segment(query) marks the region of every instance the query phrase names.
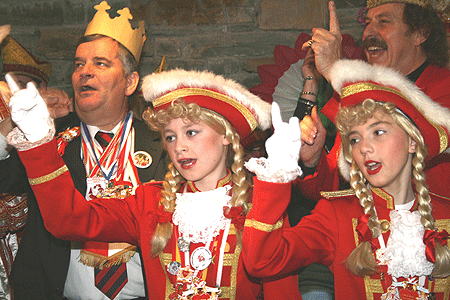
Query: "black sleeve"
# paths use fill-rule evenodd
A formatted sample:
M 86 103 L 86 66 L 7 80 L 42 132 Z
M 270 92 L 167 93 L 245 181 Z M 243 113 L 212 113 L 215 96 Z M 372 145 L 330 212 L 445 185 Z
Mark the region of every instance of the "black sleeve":
M 19 194 L 27 192 L 28 188 L 28 182 L 25 168 L 22 164 L 17 152 L 14 148 L 10 153 L 10 157 L 4 160 L 0 160 L 0 193 L 12 193 Z
M 316 106 L 316 102 L 304 99 L 300 97 L 298 100 L 296 110 L 295 108 L 294 116 L 298 117 L 300 121 L 302 120 L 304 116 L 312 114 L 311 113 L 311 111 L 314 106 Z

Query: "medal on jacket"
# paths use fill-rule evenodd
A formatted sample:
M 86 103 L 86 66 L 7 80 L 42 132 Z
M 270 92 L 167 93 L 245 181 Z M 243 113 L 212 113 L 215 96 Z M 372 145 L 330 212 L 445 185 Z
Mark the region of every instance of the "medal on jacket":
M 223 269 L 223 260 L 229 232 L 231 224 L 231 220 L 223 216 L 223 207 L 228 204 L 230 198 L 229 193 L 230 187 L 226 186 L 209 192 L 203 192 L 187 193 L 185 187 L 185 193 L 181 194 L 177 194 L 176 210 L 174 214 L 174 237 L 176 237 L 173 258 L 180 262 L 176 276 L 176 282 L 174 285 L 174 291 L 168 299 L 217 299 L 219 295 Z M 216 271 L 215 277 L 215 281 L 208 286 L 205 280 L 209 271 L 213 272 Z M 178 263 L 172 261 L 166 266 L 169 274 L 173 274 Z M 209 212 L 208 218 L 198 219 L 198 211 L 203 210 Z M 213 265 L 213 254 L 214 253 L 215 261 Z M 220 239 L 217 243 L 215 239 Z
M 80 127 L 75 127 L 71 128 L 68 128 L 62 132 L 58 133 L 57 139 L 57 143 L 58 153 L 59 153 L 61 157 L 65 152 L 65 148 L 68 144 L 72 140 L 80 135 Z
M 205 269 L 211 264 L 212 260 L 212 256 L 211 252 L 208 248 L 204 247 L 199 247 L 192 252 L 190 259 L 190 263 L 193 268 L 200 271 Z
M 181 263 L 180 263 L 176 261 L 173 261 L 167 265 L 167 270 L 169 274 L 173 275 L 177 275 L 179 270 L 181 267 Z
M 148 168 L 152 163 L 152 158 L 150 154 L 144 151 L 136 151 L 132 156 L 133 162 L 136 167 L 142 169 Z
M 417 284 L 417 279 L 409 278 L 407 281 L 399 282 L 394 279 L 393 283 L 388 288 L 386 293 L 381 296 L 381 300 L 423 300 L 432 299 L 428 296 L 432 296 L 427 289 Z
M 179 250 L 182 252 L 189 252 L 190 243 L 183 238 L 184 237 L 179 237 L 177 241 Z

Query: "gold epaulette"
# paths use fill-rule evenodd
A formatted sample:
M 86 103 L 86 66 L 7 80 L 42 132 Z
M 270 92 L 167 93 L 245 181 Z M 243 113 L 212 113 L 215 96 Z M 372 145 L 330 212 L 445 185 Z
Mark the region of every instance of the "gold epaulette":
M 320 195 L 326 199 L 334 198 L 338 197 L 342 197 L 346 196 L 355 195 L 355 191 L 352 189 L 345 189 L 347 190 L 333 191 L 324 191 L 320 192 Z

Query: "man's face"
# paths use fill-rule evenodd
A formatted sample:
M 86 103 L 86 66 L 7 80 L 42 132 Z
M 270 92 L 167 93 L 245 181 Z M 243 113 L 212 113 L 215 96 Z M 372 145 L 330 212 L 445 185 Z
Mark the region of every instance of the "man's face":
M 420 45 L 424 40 L 423 36 L 417 32 L 412 34 L 403 20 L 403 15 L 405 4 L 399 3 L 389 3 L 369 9 L 366 18 L 366 27 L 363 34 L 363 44 L 367 58 L 369 63 L 393 68 L 405 75 L 407 75 L 414 70 L 424 62 L 424 55 Z
M 117 42 L 110 38 L 106 37 L 80 44 L 77 49 L 74 62 L 75 68 L 72 76 L 72 80 L 76 110 L 81 117 L 99 113 L 106 118 L 116 115 L 118 119 L 125 114 L 127 110 L 127 96 L 130 96 L 134 91 L 129 88 L 127 78 L 125 77 L 123 67 L 118 55 L 119 46 Z

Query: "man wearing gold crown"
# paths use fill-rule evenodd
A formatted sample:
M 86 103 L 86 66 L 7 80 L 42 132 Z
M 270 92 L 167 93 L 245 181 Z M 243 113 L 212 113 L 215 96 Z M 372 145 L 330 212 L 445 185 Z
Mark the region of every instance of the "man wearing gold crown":
M 110 6 L 104 1 L 95 7 L 97 11 L 79 42 L 76 50 L 72 80 L 75 112 L 63 118 L 64 125 L 58 128 L 58 151 L 67 164 L 77 189 L 86 196 L 87 201 L 97 197 L 124 196 L 134 193 L 134 187 L 140 183 L 163 178 L 165 167 L 159 134 L 150 130 L 143 122 L 135 118 L 127 106 L 129 97 L 133 95 L 139 83 L 138 63 L 145 38 L 143 21 L 134 30 L 130 23 L 132 16 L 127 8 L 117 11 L 118 16 L 111 19 L 108 12 Z M 11 281 L 15 299 L 145 299 L 145 290 L 139 249 L 128 244 L 115 244 L 96 242 L 76 243 L 56 239 L 45 228 L 33 193 L 28 197 L 29 213 L 27 224 L 11 274 Z M 20 179 L 26 179 L 26 174 L 21 174 Z M 53 190 L 48 193 L 59 193 Z
M 446 107 L 450 107 L 450 95 L 448 87 L 450 83 L 450 70 L 445 68 L 449 60 L 445 31 L 439 16 L 433 5 L 436 1 L 424 0 L 367 0 L 366 26 L 362 37 L 364 52 L 369 63 L 393 68 L 412 81 L 426 94 L 435 101 Z M 318 200 L 320 191 L 339 189 L 339 176 L 337 168 L 337 152 L 340 146 L 340 141 L 336 140 L 335 145 L 329 153 L 325 152 L 323 148 L 326 133 L 315 110 L 311 116 L 306 116 L 301 123 L 302 139 L 305 145 L 301 151 L 301 161 L 305 167 L 310 167 L 310 175 L 295 183 L 300 190 L 311 198 Z M 329 4 L 330 14 L 330 30 L 319 28 L 313 30 L 313 38 L 303 46 L 310 47 L 314 51 L 316 68 L 326 79 L 330 78 L 329 69 L 333 62 L 340 58 L 340 47 L 341 37 L 335 4 L 331 0 Z M 428 183 L 431 191 L 446 197 L 450 197 L 450 185 L 445 182 L 446 178 L 441 174 L 446 174 L 450 169 L 450 157 L 446 154 L 441 154 L 430 163 L 426 171 Z M 333 121 L 339 105 L 339 100 L 334 96 L 321 111 L 325 115 Z
M 7 145 L 5 136 L 15 127 L 11 120 L 8 104 L 11 93 L 5 81 L 0 81 L 0 167 L 2 178 L 0 178 L 0 204 L 1 208 L 0 216 L 0 299 L 12 299 L 12 294 L 9 279 L 12 264 L 14 260 L 27 218 L 27 194 L 30 190 L 9 180 L 12 178 L 3 170 L 7 168 L 14 170 L 19 166 L 8 164 L 15 159 L 7 160 L 10 154 L 11 148 Z M 29 82 L 36 84 L 51 112 L 52 118 L 68 114 L 70 109 L 70 99 L 64 91 L 54 88 L 48 88 L 47 84 L 52 67 L 51 63 L 43 60 L 31 54 L 10 35 L 10 25 L 2 25 L 0 29 L 0 41 L 2 45 L 1 51 L 3 68 L 1 74 L 2 78 L 6 73 L 11 74 L 19 85 L 24 86 Z M 13 156 L 17 153 L 13 152 Z

